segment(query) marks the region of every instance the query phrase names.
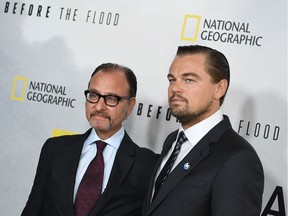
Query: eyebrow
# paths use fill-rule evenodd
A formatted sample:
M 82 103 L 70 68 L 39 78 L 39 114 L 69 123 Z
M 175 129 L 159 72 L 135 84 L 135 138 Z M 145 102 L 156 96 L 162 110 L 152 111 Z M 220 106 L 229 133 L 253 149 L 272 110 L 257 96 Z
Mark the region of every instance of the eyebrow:
M 191 72 L 183 72 L 185 73 L 181 74 L 182 79 L 184 76 L 184 78 L 190 76 L 197 78 L 200 78 L 199 75 L 195 74 L 197 73 Z M 168 73 L 167 78 L 171 77 L 175 77 L 170 73 Z
M 90 88 L 92 89 L 89 89 L 89 90 L 98 94 L 104 95 L 108 96 L 106 95 L 116 96 L 120 96 L 116 93 L 111 92 L 107 92 L 104 94 L 100 93 L 98 90 L 94 89 Z

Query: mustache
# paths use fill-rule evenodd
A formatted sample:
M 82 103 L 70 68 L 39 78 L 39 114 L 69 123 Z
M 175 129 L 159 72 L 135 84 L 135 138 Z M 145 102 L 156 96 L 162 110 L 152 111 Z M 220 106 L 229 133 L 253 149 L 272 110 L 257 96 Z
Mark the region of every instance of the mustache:
M 101 117 L 110 118 L 110 116 L 106 113 L 102 111 L 94 111 L 90 113 L 90 117 L 97 116 Z
M 169 100 L 170 102 L 174 99 L 179 99 L 184 101 L 187 102 L 187 99 L 181 95 L 175 93 L 171 96 L 170 96 Z

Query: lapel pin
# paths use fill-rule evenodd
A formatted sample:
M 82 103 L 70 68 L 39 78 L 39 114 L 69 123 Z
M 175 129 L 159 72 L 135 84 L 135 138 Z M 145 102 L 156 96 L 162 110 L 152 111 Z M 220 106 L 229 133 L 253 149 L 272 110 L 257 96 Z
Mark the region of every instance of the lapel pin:
M 190 165 L 188 162 L 184 164 L 184 169 L 185 171 L 189 170 L 191 166 Z

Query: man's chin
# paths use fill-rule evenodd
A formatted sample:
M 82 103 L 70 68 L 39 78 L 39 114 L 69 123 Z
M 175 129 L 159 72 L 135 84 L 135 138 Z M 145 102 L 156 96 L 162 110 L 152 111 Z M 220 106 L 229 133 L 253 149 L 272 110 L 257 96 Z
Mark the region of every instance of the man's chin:
M 95 128 L 97 130 L 102 131 L 106 131 L 110 129 L 110 124 L 108 119 L 106 118 L 99 118 L 95 119 L 90 119 L 90 123 L 91 127 Z
M 176 107 L 171 107 L 171 113 L 174 117 L 178 118 L 182 116 L 183 116 L 184 110 L 182 109 L 180 109 Z
M 97 131 L 104 133 L 110 130 L 111 126 L 110 128 L 110 125 L 101 125 L 97 124 L 96 126 L 95 124 L 90 126 L 93 128 Z

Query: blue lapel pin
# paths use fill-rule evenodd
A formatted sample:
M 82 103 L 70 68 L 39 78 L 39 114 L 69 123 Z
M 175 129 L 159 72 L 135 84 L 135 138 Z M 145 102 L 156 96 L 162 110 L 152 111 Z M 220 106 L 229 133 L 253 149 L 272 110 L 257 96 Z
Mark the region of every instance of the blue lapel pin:
M 188 161 L 187 163 L 185 163 L 183 168 L 184 168 L 185 171 L 188 171 L 189 170 L 191 166 L 190 165 Z

